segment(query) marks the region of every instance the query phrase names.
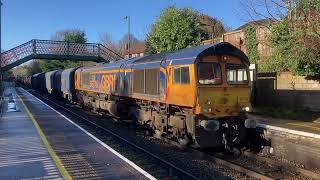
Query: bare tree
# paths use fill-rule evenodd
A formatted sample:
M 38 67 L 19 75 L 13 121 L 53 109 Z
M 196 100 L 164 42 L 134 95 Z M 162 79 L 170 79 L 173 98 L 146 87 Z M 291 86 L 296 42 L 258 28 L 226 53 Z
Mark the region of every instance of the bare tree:
M 127 46 L 128 40 L 128 34 L 125 34 L 119 41 L 115 41 L 109 33 L 104 33 L 100 35 L 100 43 L 102 44 L 111 50 L 120 55 L 123 55 L 127 53 L 126 44 Z M 132 46 L 139 42 L 140 42 L 134 35 L 130 34 L 130 45 Z
M 119 42 L 115 41 L 109 33 L 106 32 L 100 35 L 100 40 L 99 40 L 101 44 L 102 44 L 111 50 L 120 55 L 123 55 L 124 53 L 124 46 L 122 46 Z
M 252 21 L 260 19 L 268 19 L 274 21 L 278 21 L 282 19 L 287 16 L 289 6 L 290 6 L 292 0 L 240 0 L 240 9 L 242 13 L 242 19 L 243 17 L 245 21 Z
M 222 21 L 217 18 L 209 17 L 211 16 L 205 15 L 204 14 L 199 16 L 199 20 L 201 25 L 200 28 L 203 30 L 204 34 L 202 35 L 204 39 L 212 39 L 217 38 L 222 36 L 222 34 L 226 32 L 226 29 Z

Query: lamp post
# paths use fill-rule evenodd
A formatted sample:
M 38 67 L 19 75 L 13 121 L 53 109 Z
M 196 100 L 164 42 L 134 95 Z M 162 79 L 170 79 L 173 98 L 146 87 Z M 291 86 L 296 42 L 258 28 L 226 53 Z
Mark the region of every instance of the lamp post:
M 125 16 L 124 20 L 125 19 L 128 20 L 128 40 L 127 44 L 128 52 L 128 58 L 130 58 L 130 16 Z

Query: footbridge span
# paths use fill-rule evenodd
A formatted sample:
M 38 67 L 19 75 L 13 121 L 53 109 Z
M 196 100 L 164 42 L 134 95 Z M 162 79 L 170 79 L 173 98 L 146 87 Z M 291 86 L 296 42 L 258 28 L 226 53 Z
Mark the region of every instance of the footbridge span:
M 115 61 L 123 58 L 119 55 L 101 44 L 93 43 L 72 43 L 64 41 L 40 40 L 34 39 L 11 49 L 2 53 L 1 54 L 1 65 L 0 74 L 11 69 L 12 68 L 33 59 L 58 60 L 88 61 L 101 62 L 106 62 Z

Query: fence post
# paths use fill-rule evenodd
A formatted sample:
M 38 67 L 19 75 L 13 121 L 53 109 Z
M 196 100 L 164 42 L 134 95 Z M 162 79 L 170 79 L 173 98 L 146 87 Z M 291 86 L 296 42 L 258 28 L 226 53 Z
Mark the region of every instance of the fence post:
M 32 44 L 33 49 L 32 50 L 33 54 L 36 55 L 36 39 L 33 39 Z
M 101 51 L 100 53 L 101 50 L 101 47 L 99 43 L 98 48 L 98 57 L 102 58 L 101 57 L 101 53 L 100 55 Z
M 3 73 L 1 68 L 0 71 L 0 108 L 2 107 L 3 97 L 3 87 L 4 89 L 3 82 Z M 1 113 L 1 109 L 0 110 Z
M 71 55 L 70 54 L 70 44 L 71 43 L 67 42 L 67 56 Z

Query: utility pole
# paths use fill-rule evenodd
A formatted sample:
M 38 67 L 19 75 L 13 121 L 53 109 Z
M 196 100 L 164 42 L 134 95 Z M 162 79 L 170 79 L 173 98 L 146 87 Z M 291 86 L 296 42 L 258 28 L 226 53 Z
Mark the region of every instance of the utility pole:
M 128 58 L 130 58 L 130 39 L 131 41 L 130 36 L 130 16 L 125 16 L 124 20 L 125 19 L 128 20 L 128 40 L 127 44 L 128 52 Z

